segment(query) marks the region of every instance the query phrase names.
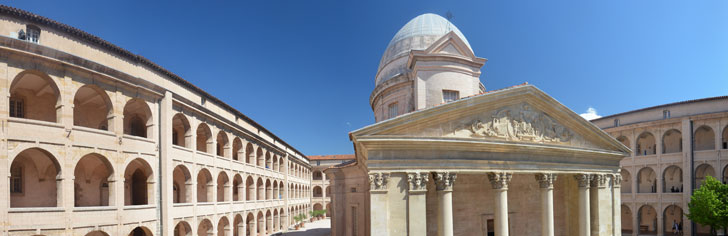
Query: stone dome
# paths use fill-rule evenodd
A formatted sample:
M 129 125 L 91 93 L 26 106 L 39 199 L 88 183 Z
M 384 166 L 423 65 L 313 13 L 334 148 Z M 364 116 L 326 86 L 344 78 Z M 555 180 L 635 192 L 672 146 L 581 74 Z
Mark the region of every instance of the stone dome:
M 446 19 L 439 15 L 431 13 L 425 13 L 414 18 L 404 25 L 395 35 L 389 43 L 381 59 L 376 79 L 376 86 L 385 81 L 400 73 L 405 72 L 404 63 L 399 62 L 391 63 L 404 56 L 408 55 L 409 51 L 414 50 L 424 50 L 437 40 L 446 34 L 452 31 L 461 38 L 472 52 L 472 49 L 467 40 L 457 27 Z

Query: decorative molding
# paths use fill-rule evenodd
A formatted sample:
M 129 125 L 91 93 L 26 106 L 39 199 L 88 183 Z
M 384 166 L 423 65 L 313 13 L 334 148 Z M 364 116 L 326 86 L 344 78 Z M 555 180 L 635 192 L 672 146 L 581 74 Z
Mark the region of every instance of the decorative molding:
M 575 174 L 574 177 L 578 183 L 578 186 L 581 188 L 589 188 L 592 177 L 592 175 L 584 173 L 580 173 L 582 174 Z
M 389 173 L 381 173 L 377 172 L 375 173 L 370 173 L 369 175 L 370 191 L 387 191 L 388 181 L 390 176 Z
M 574 133 L 543 112 L 535 110 L 527 103 L 520 104 L 504 107 L 497 110 L 482 120 L 476 119 L 466 123 L 466 125 L 454 131 L 455 136 L 464 136 L 486 138 L 497 138 L 512 141 L 527 141 L 538 142 L 561 143 L 570 141 L 574 137 Z
M 491 183 L 493 189 L 499 189 L 506 190 L 508 189 L 508 185 L 512 178 L 512 173 L 508 172 L 488 172 L 488 177 Z
M 408 173 L 408 177 L 409 189 L 411 191 L 427 191 L 427 184 L 429 180 L 429 177 L 427 173 L 421 172 L 415 172 L 413 173 Z
M 552 173 L 538 173 L 540 174 L 535 174 L 535 178 L 539 183 L 540 188 L 553 189 L 553 182 L 557 179 L 557 175 Z
M 591 185 L 591 187 L 605 188 L 607 186 L 608 180 L 607 175 L 605 174 L 592 174 Z
M 444 172 L 433 172 L 433 177 L 435 180 L 436 185 L 436 189 L 439 191 L 452 191 L 455 181 L 457 177 L 456 173 Z

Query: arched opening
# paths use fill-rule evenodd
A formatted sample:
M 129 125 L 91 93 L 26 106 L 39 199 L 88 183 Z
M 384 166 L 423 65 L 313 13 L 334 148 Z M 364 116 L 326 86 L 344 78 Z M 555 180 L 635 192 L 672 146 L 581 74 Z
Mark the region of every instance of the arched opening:
M 241 161 L 241 159 L 240 158 L 244 156 L 242 142 L 240 138 L 235 137 L 233 141 L 233 145 L 232 156 L 233 160 Z
M 722 143 L 722 149 L 728 149 L 728 126 L 727 126 L 723 129 L 722 136 L 722 140 L 721 145 Z
M 153 202 L 152 194 L 154 191 L 153 185 L 154 181 L 153 176 L 152 169 L 146 161 L 140 158 L 137 158 L 128 164 L 124 173 L 125 183 L 125 205 L 146 205 Z
M 175 167 L 173 171 L 173 203 L 188 203 L 192 201 L 192 197 L 191 193 L 193 189 L 191 189 L 192 184 L 191 181 L 191 175 L 188 169 L 184 165 L 180 164 Z
M 95 85 L 85 85 L 77 90 L 74 98 L 73 117 L 75 126 L 79 126 L 103 130 L 108 130 L 112 127 L 113 117 L 112 104 L 108 96 L 104 90 Z
M 128 236 L 153 236 L 152 232 L 148 229 L 145 227 L 136 227 L 130 232 Z
M 621 218 L 622 234 L 627 234 L 631 235 L 633 232 L 632 213 L 630 209 L 630 208 L 625 205 L 621 205 Z
M 246 227 L 245 227 L 246 229 L 245 236 L 254 236 L 253 227 L 256 221 L 255 220 L 255 215 L 252 213 L 248 213 L 248 214 L 245 221 Z
M 277 155 L 273 155 L 273 159 L 272 162 L 273 162 L 272 166 L 272 170 L 274 171 L 278 171 L 279 166 L 278 163 L 278 157 Z
M 192 236 L 192 231 L 191 227 L 188 223 L 184 221 L 181 221 L 175 226 L 173 236 Z
M 673 165 L 666 168 L 663 172 L 663 193 L 679 193 L 683 192 L 683 182 L 682 169 L 677 166 Z
M 84 235 L 87 236 L 109 236 L 108 234 L 102 231 L 94 231 L 90 232 Z
M 319 186 L 315 186 L 313 189 L 313 197 L 323 197 L 323 195 L 322 188 Z
M 272 167 L 272 159 L 270 153 L 271 152 L 266 152 L 265 155 L 265 168 L 267 169 L 271 169 Z
M 128 101 L 125 106 L 123 114 L 124 120 L 124 134 L 129 135 L 147 138 L 152 138 L 148 136 L 148 135 L 153 133 L 152 116 L 151 110 L 147 104 L 143 99 L 135 98 Z
M 236 174 L 233 178 L 233 184 L 232 188 L 233 194 L 233 201 L 243 201 L 243 195 L 245 191 L 242 181 L 242 178 L 240 174 Z
M 216 154 L 217 156 L 229 158 L 228 151 L 230 148 L 227 135 L 224 131 L 219 131 L 216 140 L 217 143 L 216 148 Z
M 247 155 L 246 159 L 246 163 L 253 165 L 255 165 L 255 154 L 253 145 L 251 143 L 247 143 L 245 152 Z
M 60 118 L 60 92 L 54 81 L 47 75 L 41 72 L 37 71 L 26 70 L 18 74 L 13 81 L 10 88 L 9 113 L 9 117 L 23 118 L 51 122 L 57 122 Z
M 192 135 L 191 131 L 191 127 L 189 122 L 185 115 L 181 113 L 177 113 L 173 118 L 172 129 L 173 127 L 172 137 L 173 145 L 181 146 L 183 147 L 190 148 Z
M 263 213 L 264 212 L 258 212 L 257 217 L 257 223 L 258 235 L 266 235 L 265 224 L 265 217 Z
M 212 177 L 210 173 L 207 169 L 201 169 L 197 177 L 197 186 L 198 184 L 197 193 L 197 202 L 209 202 L 213 199 L 212 195 L 213 189 L 213 181 Z
M 652 134 L 648 132 L 643 132 L 645 133 L 640 134 L 637 140 L 636 153 L 637 156 L 648 155 L 654 155 L 656 152 L 655 138 Z
M 196 138 L 196 150 L 200 152 L 210 153 L 212 144 L 212 137 L 211 135 L 212 133 L 208 125 L 204 123 L 201 123 L 198 127 L 196 133 L 197 137 Z
M 56 190 L 60 189 L 61 183 L 61 170 L 60 165 L 52 155 L 46 151 L 38 148 L 33 148 L 22 151 L 14 158 L 10 168 L 10 203 L 12 208 L 31 207 L 55 207 L 59 205 L 60 201 L 60 193 Z
M 266 213 L 266 230 L 266 234 L 270 234 L 272 233 L 273 225 L 273 219 L 272 214 L 270 210 L 267 210 Z
M 671 205 L 664 209 L 663 218 L 663 232 L 667 235 L 677 235 L 677 229 L 682 228 L 683 220 L 682 222 L 683 215 L 683 211 L 681 207 L 675 205 Z
M 279 199 L 279 194 L 278 183 L 275 179 L 272 184 L 273 190 L 272 198 L 275 199 Z
M 272 198 L 272 187 L 270 179 L 266 179 L 265 186 L 266 191 L 265 196 L 265 200 L 271 200 Z
M 715 150 L 715 134 L 711 127 L 704 125 L 696 129 L 694 136 L 694 147 L 696 151 L 705 150 Z
M 236 214 L 234 218 L 232 228 L 233 226 L 233 236 L 240 236 L 244 235 L 245 232 L 243 232 L 244 223 L 242 215 L 238 214 Z
M 638 186 L 638 193 L 656 193 L 656 177 L 655 173 L 653 169 L 649 167 L 646 167 L 641 169 L 638 173 L 638 177 L 637 182 Z
M 663 137 L 663 153 L 675 153 L 682 152 L 682 135 L 680 131 L 676 129 L 671 129 L 671 130 L 666 131 Z
M 282 195 L 284 194 L 284 188 L 285 188 L 282 180 L 281 182 L 280 180 L 279 185 L 279 195 L 278 193 L 279 199 L 282 199 Z
M 256 200 L 256 187 L 254 179 L 253 180 L 252 176 L 248 176 L 246 179 L 246 191 L 247 189 L 246 199 L 247 201 L 251 201 Z
M 319 171 L 314 171 L 313 174 L 313 180 L 322 180 L 323 178 L 323 176 L 321 172 Z
M 209 219 L 203 219 L 199 224 L 197 232 L 198 236 L 209 236 L 213 235 L 213 226 Z
M 313 206 L 313 209 L 314 211 L 319 210 L 323 210 L 323 205 L 319 203 L 315 203 Z
M 715 177 L 715 172 L 713 167 L 708 164 L 701 164 L 696 168 L 695 175 L 695 182 L 694 184 L 696 189 L 701 187 L 707 175 L 708 176 Z
M 227 232 L 231 231 L 230 230 L 230 225 L 227 217 L 222 216 L 224 217 L 221 217 L 218 223 L 217 231 L 218 231 L 217 235 L 220 236 L 227 236 Z
M 230 201 L 229 197 L 229 190 L 230 188 L 229 183 L 229 179 L 227 175 L 224 171 L 221 171 L 218 176 L 217 181 L 217 201 L 220 202 L 225 202 Z
M 103 156 L 94 153 L 83 156 L 76 165 L 74 172 L 74 204 L 76 207 L 91 206 L 109 206 L 110 204 L 111 191 L 113 190 L 113 186 L 110 185 L 114 183 L 112 178 L 113 168 L 109 161 Z
M 278 230 L 280 223 L 279 219 L 280 220 L 278 212 L 278 209 L 274 209 L 273 214 L 273 218 L 272 231 L 274 232 L 278 231 Z
M 265 188 L 264 184 L 263 179 L 259 177 L 257 181 L 257 187 L 258 191 L 256 195 L 257 196 L 257 200 L 265 200 Z
M 657 227 L 657 217 L 655 209 L 649 205 L 643 205 L 639 210 L 638 215 L 639 231 L 639 235 L 656 235 Z
M 257 151 L 256 152 L 257 163 L 256 165 L 261 167 L 265 167 L 264 166 L 265 159 L 263 151 L 261 147 L 258 147 Z

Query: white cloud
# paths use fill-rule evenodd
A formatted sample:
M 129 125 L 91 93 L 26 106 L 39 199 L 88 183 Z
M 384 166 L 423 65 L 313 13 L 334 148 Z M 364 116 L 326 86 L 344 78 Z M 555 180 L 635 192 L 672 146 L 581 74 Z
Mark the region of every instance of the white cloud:
M 597 119 L 603 117 L 599 115 L 598 116 L 596 108 L 590 107 L 589 107 L 585 113 L 580 114 L 580 116 L 587 120 L 592 120 Z

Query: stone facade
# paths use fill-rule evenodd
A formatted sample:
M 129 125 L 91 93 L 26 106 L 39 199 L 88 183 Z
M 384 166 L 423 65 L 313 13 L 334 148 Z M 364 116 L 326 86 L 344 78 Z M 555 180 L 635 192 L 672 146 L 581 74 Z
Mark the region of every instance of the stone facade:
M 331 188 L 331 184 L 330 180 L 331 176 L 326 174 L 325 170 L 330 167 L 341 164 L 354 159 L 354 155 L 350 154 L 345 155 L 314 155 L 308 156 L 312 167 L 312 183 L 311 181 L 312 195 L 311 197 L 313 210 L 327 210 L 326 218 L 332 216 L 331 195 L 332 195 Z
M 694 232 L 698 235 L 710 235 L 709 228 L 691 223 L 683 214 L 688 212 L 687 204 L 690 200 L 691 190 L 697 188 L 706 176 L 712 176 L 725 183 L 728 182 L 728 97 L 713 97 L 651 107 L 604 117 L 591 121 L 632 150 L 631 155 L 620 162 L 621 170 L 621 196 L 622 232 L 626 235 L 666 235 L 672 233 L 674 223 L 681 224 L 686 235 Z
M 170 72 L 143 58 L 75 28 L 12 7 L 0 6 L 0 90 L 0 122 L 3 126 L 0 143 L 0 173 L 10 178 L 0 184 L 6 195 L 0 203 L 1 235 L 129 235 L 136 236 L 167 235 L 183 236 L 194 235 L 267 235 L 286 230 L 293 220 L 291 216 L 311 210 L 311 166 L 307 157 L 263 127 L 233 108 Z

